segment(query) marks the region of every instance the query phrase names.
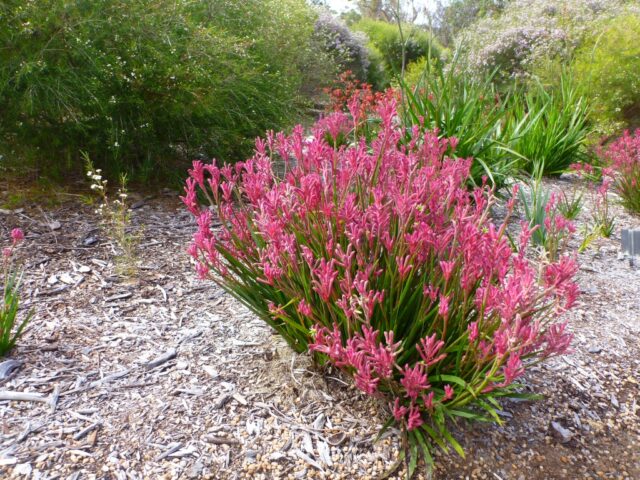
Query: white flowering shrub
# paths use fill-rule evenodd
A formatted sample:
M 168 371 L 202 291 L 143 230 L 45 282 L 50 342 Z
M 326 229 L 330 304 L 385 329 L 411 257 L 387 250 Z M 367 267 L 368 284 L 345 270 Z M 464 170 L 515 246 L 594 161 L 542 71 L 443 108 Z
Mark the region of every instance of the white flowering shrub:
M 498 71 L 498 77 L 504 79 L 511 77 L 528 76 L 538 63 L 546 58 L 569 58 L 575 49 L 581 45 L 586 35 L 590 33 L 596 21 L 617 15 L 627 2 L 623 0 L 513 0 L 507 4 L 502 14 L 484 18 L 461 34 L 459 40 L 465 53 L 467 70 L 477 73 Z

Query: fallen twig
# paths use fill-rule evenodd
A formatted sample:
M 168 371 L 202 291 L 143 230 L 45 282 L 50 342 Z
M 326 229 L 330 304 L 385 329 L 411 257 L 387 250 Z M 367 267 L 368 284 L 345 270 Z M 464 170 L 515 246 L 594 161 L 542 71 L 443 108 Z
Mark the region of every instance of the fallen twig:
M 146 364 L 146 368 L 150 370 L 158 366 L 163 364 L 177 356 L 177 350 L 172 348 L 167 352 L 151 361 Z
M 56 386 L 53 393 L 48 396 L 36 393 L 17 392 L 9 391 L 0 391 L 0 401 L 18 401 L 39 402 L 48 404 L 50 407 L 52 412 L 54 412 L 56 408 L 59 396 L 59 387 Z
M 154 460 L 156 462 L 161 460 L 167 457 L 181 448 L 182 444 L 178 442 L 179 443 L 174 443 L 169 446 L 163 453 L 157 456 Z
M 79 440 L 83 438 L 92 431 L 96 429 L 101 427 L 103 425 L 99 422 L 97 422 L 87 427 L 74 435 L 74 440 Z
M 213 435 L 207 435 L 205 438 L 206 441 L 213 444 L 219 445 L 223 444 L 232 445 L 236 445 L 240 444 L 239 440 L 238 440 L 234 438 L 230 438 Z

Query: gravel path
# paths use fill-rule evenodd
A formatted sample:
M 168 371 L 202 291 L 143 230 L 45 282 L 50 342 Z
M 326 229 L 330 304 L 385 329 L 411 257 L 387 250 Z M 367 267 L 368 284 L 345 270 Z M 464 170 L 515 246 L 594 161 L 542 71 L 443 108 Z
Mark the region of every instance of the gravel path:
M 22 365 L 0 383 L 0 390 L 38 393 L 57 402 L 0 401 L 0 478 L 61 479 L 183 479 L 376 478 L 398 459 L 398 436 L 391 430 L 378 444 L 373 442 L 386 416 L 380 405 L 358 393 L 338 372 L 315 370 L 307 356 L 296 356 L 260 321 L 215 286 L 196 281 L 184 250 L 195 227 L 174 196 L 165 194 L 148 200 L 134 212 L 134 221 L 144 227 L 140 273 L 134 280 L 115 276 L 112 245 L 101 236 L 90 208 L 72 202 L 47 211 L 28 206 L 21 212 L 0 212 L 0 234 L 5 238 L 9 228 L 20 225 L 28 234 L 22 254 L 29 267 L 25 280 L 26 299 L 36 314 L 29 329 L 10 357 Z M 503 426 L 460 424 L 453 430 L 467 452 L 467 459 L 438 453 L 435 479 L 581 479 L 586 478 L 639 479 L 640 471 L 640 271 L 618 256 L 620 227 L 640 227 L 640 220 L 614 208 L 618 221 L 613 239 L 599 239 L 579 257 L 582 294 L 578 307 L 571 312 L 571 327 L 575 334 L 574 353 L 530 370 L 525 381 L 546 398 L 536 402 L 504 402 Z M 555 181 L 552 188 L 575 188 L 571 183 Z M 585 205 L 582 222 L 588 217 L 589 204 Z

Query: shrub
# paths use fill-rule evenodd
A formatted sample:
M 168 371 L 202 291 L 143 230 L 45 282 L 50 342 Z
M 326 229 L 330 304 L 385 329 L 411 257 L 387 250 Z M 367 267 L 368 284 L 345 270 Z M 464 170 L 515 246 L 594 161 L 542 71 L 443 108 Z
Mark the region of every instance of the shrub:
M 580 46 L 585 36 L 589 34 L 598 20 L 614 15 L 622 9 L 625 0 L 513 0 L 507 3 L 500 15 L 484 17 L 474 25 L 462 32 L 458 40 L 463 43 L 466 52 L 465 61 L 468 72 L 481 74 L 498 70 L 498 78 L 503 80 L 513 77 L 528 76 L 540 61 L 549 58 L 569 59 L 576 47 Z
M 491 15 L 495 15 L 504 9 L 505 5 L 509 0 L 450 0 L 446 2 L 438 1 L 435 12 L 436 30 L 438 37 L 445 45 L 449 46 L 453 44 L 457 35 L 461 32 L 468 28 L 477 20 Z
M 24 238 L 23 230 L 17 229 L 11 230 L 11 245 L 2 249 L 2 276 L 0 280 L 2 287 L 3 296 L 0 305 L 0 357 L 6 355 L 14 347 L 16 342 L 21 335 L 32 315 L 29 312 L 20 323 L 17 322 L 20 299 L 20 287 L 22 276 L 22 272 L 15 268 L 13 260 L 14 252 L 18 245 Z
M 403 429 L 415 467 L 419 447 L 430 462 L 430 439 L 446 448 L 446 442 L 463 453 L 445 425 L 448 418 L 498 419 L 496 398 L 513 394 L 516 380 L 530 363 L 565 352 L 572 337 L 555 317 L 573 304 L 578 290 L 572 279 L 577 267 L 569 256 L 538 267 L 525 254 L 531 231 L 525 226 L 520 237 L 520 253 L 513 253 L 505 233 L 506 222 L 495 226 L 489 218 L 494 199 L 486 188 L 466 189 L 472 159 L 451 159 L 444 155 L 458 143 L 455 139 L 439 139 L 434 133 L 400 128 L 393 97 L 379 101 L 376 109 L 379 133 L 369 142 L 346 130 L 353 143 L 335 149 L 324 139 L 335 138 L 352 121 L 346 113 L 336 112 L 314 127 L 312 138 L 306 139 L 300 126 L 291 135 L 277 134 L 256 141 L 255 156 L 236 166 L 194 163 L 182 199 L 199 222 L 191 249 L 199 277 L 213 279 L 275 329 L 296 352 L 313 351 L 319 361 L 329 360 L 352 376 L 358 389 L 388 401 L 396 424 Z M 286 170 L 280 179 L 273 172 L 274 161 L 284 161 Z M 198 191 L 210 200 L 214 210 L 199 207 Z M 351 103 L 352 111 L 358 112 L 357 100 Z M 506 210 L 512 211 L 515 201 L 510 200 Z M 212 231 L 212 221 L 222 226 Z
M 383 92 L 374 92 L 372 86 L 367 83 L 359 81 L 349 70 L 339 75 L 337 80 L 331 88 L 326 89 L 326 93 L 329 95 L 330 99 L 327 110 L 329 112 L 336 111 L 349 112 L 350 104 L 356 100 L 358 109 L 358 118 L 364 122 L 372 114 L 377 104 L 385 95 Z M 393 94 L 393 90 L 388 88 L 387 92 Z
M 414 88 L 419 84 L 424 82 L 425 73 L 429 68 L 429 61 L 425 56 L 412 63 L 408 65 L 403 79 L 402 80 L 407 87 Z
M 582 78 L 586 94 L 591 100 L 593 108 L 592 116 L 596 124 L 597 130 L 601 135 L 611 135 L 627 127 L 640 125 L 640 45 L 638 41 L 640 37 L 640 9 L 626 11 L 617 17 L 600 22 L 593 29 L 591 34 L 577 52 L 572 65 L 578 78 Z
M 366 36 L 361 32 L 352 32 L 346 24 L 326 11 L 321 11 L 315 25 L 314 40 L 320 44 L 322 50 L 327 51 L 341 72 L 348 71 L 353 73 L 358 80 L 363 81 L 367 80 L 370 68 L 369 54 L 366 45 Z
M 633 136 L 626 130 L 623 135 L 609 146 L 602 154 L 613 170 L 613 186 L 616 192 L 621 198 L 624 206 L 631 211 L 640 214 L 640 129 L 638 129 Z
M 369 48 L 372 52 L 373 60 L 381 59 L 386 78 L 383 82 L 375 83 L 371 77 L 367 80 L 379 89 L 386 87 L 391 79 L 401 73 L 403 64 L 403 52 L 406 66 L 423 57 L 428 56 L 434 59 L 439 59 L 442 53 L 442 48 L 433 36 L 417 27 L 406 24 L 402 25 L 402 36 L 398 25 L 383 21 L 370 19 L 363 19 L 351 25 L 353 29 L 365 32 L 369 40 Z
M 145 0 L 134 2 L 123 0 L 48 0 L 40 2 L 7 1 L 0 3 L 0 45 L 0 109 L 4 115 L 0 133 L 0 147 L 7 158 L 34 158 L 38 166 L 51 170 L 83 167 L 79 151 L 87 151 L 97 164 L 111 174 L 133 166 L 148 176 L 179 158 L 200 154 L 242 158 L 251 150 L 251 139 L 267 128 L 289 126 L 303 104 L 301 88 L 307 85 L 305 72 L 313 57 L 312 38 L 315 16 L 304 0 L 237 2 L 170 0 Z

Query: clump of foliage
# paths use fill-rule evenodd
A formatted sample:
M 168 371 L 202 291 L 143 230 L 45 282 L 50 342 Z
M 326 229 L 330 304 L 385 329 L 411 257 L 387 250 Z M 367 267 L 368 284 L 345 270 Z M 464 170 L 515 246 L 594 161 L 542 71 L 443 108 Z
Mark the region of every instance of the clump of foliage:
M 434 132 L 400 126 L 394 97 L 385 96 L 372 106 L 373 116 L 366 123 L 378 125 L 370 140 L 361 136 L 360 100 L 357 96 L 348 103 L 350 113 L 334 112 L 313 128 L 313 136 L 306 139 L 302 127 L 296 127 L 291 135 L 277 134 L 256 141 L 255 156 L 236 166 L 193 163 L 183 200 L 199 224 L 190 250 L 200 277 L 213 279 L 274 328 L 296 352 L 313 351 L 318 361 L 330 361 L 351 376 L 360 390 L 386 401 L 408 448 L 408 469 L 411 476 L 420 454 L 431 464 L 431 444 L 464 452 L 448 430 L 447 420 L 463 418 L 499 421 L 497 398 L 516 394 L 516 381 L 530 364 L 567 351 L 572 337 L 557 316 L 573 305 L 579 290 L 572 279 L 578 267 L 572 258 L 563 255 L 557 262 L 534 263 L 526 253 L 532 232 L 525 224 L 514 253 L 505 230 L 516 199 L 506 203 L 507 217 L 501 224 L 492 223 L 490 211 L 496 200 L 486 186 L 468 190 L 467 181 L 473 160 L 449 158 L 459 142 L 454 138 L 440 138 Z M 278 177 L 272 169 L 276 161 L 285 163 L 286 171 Z M 199 193 L 211 201 L 212 209 L 199 206 Z M 337 135 L 348 135 L 349 143 L 336 148 Z M 213 231 L 213 221 L 222 227 Z
M 4 356 L 12 350 L 28 323 L 33 313 L 26 314 L 22 321 L 18 323 L 18 312 L 20 304 L 20 287 L 22 279 L 22 271 L 15 267 L 14 256 L 15 250 L 24 238 L 24 234 L 21 229 L 16 228 L 11 231 L 11 245 L 2 249 L 2 267 L 0 281 L 3 293 L 0 305 L 0 357 Z
M 483 79 L 458 74 L 455 69 L 456 58 L 453 62 L 454 67 L 447 70 L 433 65 L 427 61 L 423 71 L 415 81 L 416 72 L 411 70 L 410 81 L 416 84 L 403 83 L 403 90 L 407 106 L 403 117 L 408 126 L 417 126 L 424 130 L 436 130 L 441 137 L 447 138 L 454 137 L 457 141 L 455 155 L 462 158 L 473 158 L 470 175 L 471 181 L 477 185 L 482 184 L 482 177 L 487 176 L 493 185 L 499 188 L 504 185 L 506 178 L 513 173 L 516 160 L 507 156 L 502 146 L 508 143 L 506 135 L 510 132 L 504 128 L 507 109 L 511 101 L 509 92 L 502 94 L 495 88 L 492 75 L 487 75 Z
M 592 117 L 596 124 L 599 135 L 611 135 L 629 126 L 635 127 L 640 125 L 640 42 L 640 8 L 635 10 L 629 9 L 620 15 L 597 24 L 576 54 L 572 65 L 578 78 L 582 78 L 586 95 L 591 99 L 593 112 Z
M 413 25 L 403 24 L 400 29 L 397 24 L 389 23 L 384 21 L 365 18 L 353 24 L 352 28 L 366 33 L 369 41 L 368 46 L 371 52 L 372 64 L 374 77 L 369 76 L 368 81 L 378 89 L 388 86 L 391 80 L 401 74 L 403 68 L 424 57 L 428 57 L 434 60 L 442 58 L 443 49 L 433 35 Z M 384 73 L 383 79 L 375 69 L 377 60 L 381 66 Z
M 544 175 L 558 175 L 585 157 L 587 139 L 590 133 L 587 103 L 568 75 L 563 75 L 559 87 L 544 87 L 540 82 L 532 82 L 528 85 L 515 84 L 508 88 L 498 89 L 494 74 L 488 74 L 483 77 L 460 75 L 457 66 L 459 60 L 455 57 L 447 70 L 426 62 L 421 74 L 410 67 L 408 79 L 402 86 L 407 105 L 404 117 L 409 124 L 428 129 L 437 129 L 442 137 L 456 137 L 459 141 L 455 154 L 463 158 L 474 157 L 471 178 L 477 185 L 487 175 L 494 186 L 501 187 L 507 178 L 522 171 L 530 174 L 537 170 Z
M 562 74 L 559 87 L 544 87 L 540 82 L 532 82 L 527 89 L 521 89 L 513 97 L 507 113 L 508 122 L 506 128 L 514 130 L 509 133 L 509 149 L 523 160 L 519 164 L 520 169 L 530 174 L 539 173 L 545 175 L 558 175 L 568 170 L 571 165 L 586 158 L 586 146 L 591 130 L 589 122 L 589 107 L 587 101 L 570 76 Z
M 594 231 L 598 232 L 602 237 L 608 238 L 613 234 L 615 223 L 615 217 L 610 213 L 608 194 L 612 181 L 607 172 L 602 177 L 600 185 L 597 187 L 596 192 L 594 206 L 592 213 L 592 217 L 594 225 Z
M 531 237 L 533 244 L 541 248 L 549 261 L 557 261 L 566 250 L 570 236 L 575 232 L 575 226 L 562 212 L 560 207 L 561 197 L 557 192 L 551 192 L 543 186 L 540 172 L 536 172 L 526 184 L 526 189 L 518 188 L 518 195 L 528 226 L 532 233 Z
M 623 135 L 602 152 L 602 155 L 611 168 L 611 173 L 613 177 L 613 187 L 616 193 L 621 197 L 623 205 L 632 212 L 640 214 L 640 128 L 632 135 L 629 131 L 625 131 Z
M 219 155 L 228 158 L 243 158 L 251 150 L 251 139 L 268 128 L 283 128 L 294 121 L 305 101 L 301 91 L 314 86 L 308 75 L 322 77 L 320 69 L 333 67 L 324 55 L 319 62 L 312 38 L 316 14 L 304 0 L 261 0 L 250 2 L 147 0 L 132 2 L 125 0 L 49 0 L 41 3 L 10 0 L 0 3 L 0 109 L 4 116 L 0 128 L 0 152 L 18 162 L 28 159 L 51 171 L 82 167 L 81 150 L 87 152 L 110 176 L 135 167 L 145 178 L 179 158 L 193 158 L 192 154 Z
M 582 209 L 583 192 L 579 190 L 575 190 L 572 192 L 568 193 L 564 191 L 559 192 L 558 207 L 558 211 L 568 220 L 576 220 Z
M 583 241 L 579 248 L 580 252 L 584 251 L 596 237 L 610 237 L 614 231 L 615 217 L 611 214 L 608 194 L 615 176 L 613 169 L 607 167 L 595 166 L 590 163 L 577 163 L 571 165 L 569 171 L 578 175 L 584 182 L 582 189 L 574 193 L 572 197 L 560 197 L 565 205 L 561 202 L 558 206 L 560 211 L 566 210 L 570 213 L 564 217 L 568 218 L 572 214 L 577 215 L 580 209 L 580 203 L 588 190 L 592 204 L 590 210 L 591 222 L 584 224 L 582 229 Z

